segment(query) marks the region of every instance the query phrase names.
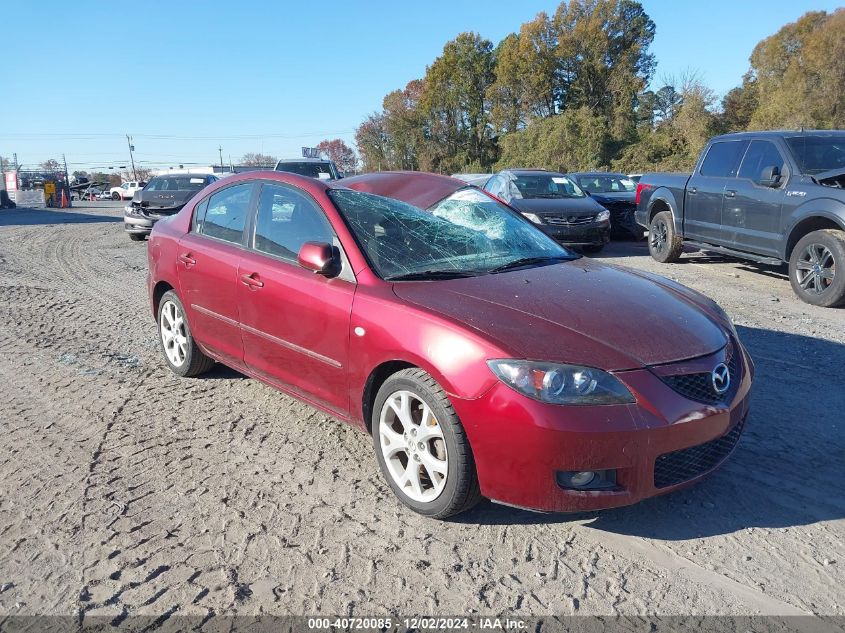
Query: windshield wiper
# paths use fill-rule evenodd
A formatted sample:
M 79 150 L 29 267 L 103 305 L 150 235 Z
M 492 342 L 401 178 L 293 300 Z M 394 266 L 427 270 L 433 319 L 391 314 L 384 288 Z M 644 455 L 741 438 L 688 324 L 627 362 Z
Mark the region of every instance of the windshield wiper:
M 528 266 L 565 261 L 570 261 L 577 258 L 569 256 L 543 256 L 541 257 L 527 257 L 514 260 L 488 270 L 487 272 L 491 274 Z
M 394 275 L 384 278 L 388 281 L 406 281 L 415 280 L 438 279 L 447 279 L 471 277 L 477 276 L 477 273 L 458 270 L 424 270 Z

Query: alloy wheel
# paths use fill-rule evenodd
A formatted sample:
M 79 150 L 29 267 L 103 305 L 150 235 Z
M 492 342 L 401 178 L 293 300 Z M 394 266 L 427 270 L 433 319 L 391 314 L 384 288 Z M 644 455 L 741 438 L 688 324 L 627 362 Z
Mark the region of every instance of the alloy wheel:
M 652 250 L 658 253 L 662 253 L 665 249 L 668 241 L 668 229 L 666 223 L 662 221 L 658 221 L 652 225 L 649 238 Z
M 180 307 L 172 301 L 166 301 L 161 310 L 160 325 L 161 335 L 165 353 L 169 361 L 176 367 L 181 367 L 185 362 L 187 355 L 187 346 L 188 342 L 184 319 Z
M 805 290 L 817 294 L 823 293 L 834 282 L 836 263 L 832 253 L 826 246 L 816 243 L 810 243 L 802 250 L 797 260 L 795 268 L 796 279 L 800 287 Z
M 379 417 L 378 444 L 392 480 L 409 499 L 418 502 L 431 502 L 439 496 L 445 487 L 448 471 L 448 456 L 442 428 L 428 404 L 413 392 L 403 390 L 392 393 L 384 403 Z

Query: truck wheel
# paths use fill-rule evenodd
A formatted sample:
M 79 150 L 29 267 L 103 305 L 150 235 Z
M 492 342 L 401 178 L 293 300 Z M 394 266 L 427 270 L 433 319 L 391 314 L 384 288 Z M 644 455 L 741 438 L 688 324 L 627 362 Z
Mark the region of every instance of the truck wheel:
M 822 307 L 836 307 L 845 304 L 845 231 L 826 229 L 812 232 L 802 238 L 793 249 L 789 263 L 789 277 L 794 292 L 803 302 Z
M 648 245 L 651 256 L 657 261 L 663 263 L 670 263 L 675 262 L 679 259 L 682 252 L 682 239 L 675 230 L 671 211 L 664 211 L 655 215 L 650 224 L 649 231 Z
M 121 200 L 121 196 L 119 193 L 115 192 L 111 195 L 112 200 L 119 201 L 117 200 Z

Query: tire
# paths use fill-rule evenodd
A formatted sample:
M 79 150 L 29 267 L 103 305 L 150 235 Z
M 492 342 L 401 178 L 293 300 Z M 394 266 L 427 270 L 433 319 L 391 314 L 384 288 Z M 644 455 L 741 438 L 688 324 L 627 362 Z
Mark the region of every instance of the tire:
M 803 302 L 822 307 L 836 307 L 845 305 L 845 232 L 833 229 L 825 229 L 811 232 L 798 241 L 791 254 L 789 264 L 789 279 L 795 293 Z
M 591 254 L 595 254 L 601 252 L 605 245 L 603 244 L 596 244 L 592 245 L 587 245 L 580 248 L 585 253 Z
M 146 239 L 146 235 L 142 233 L 141 234 L 135 233 L 130 233 L 129 236 L 130 240 L 135 241 L 143 241 Z
M 111 194 L 111 199 L 117 201 L 121 200 L 122 198 L 121 194 L 115 192 Z
M 404 505 L 422 515 L 442 519 L 464 512 L 482 500 L 472 451 L 464 430 L 445 392 L 429 374 L 417 367 L 400 371 L 388 378 L 378 391 L 372 413 L 372 432 L 377 460 L 384 476 L 394 493 Z M 407 411 L 406 423 L 402 421 L 392 402 Z M 408 465 L 415 463 L 415 468 L 409 470 Z
M 192 377 L 200 375 L 211 369 L 216 362 L 204 354 L 197 345 L 192 336 L 183 305 L 175 292 L 171 290 L 165 293 L 160 300 L 157 318 L 159 334 L 159 340 L 166 363 L 172 372 L 183 377 Z M 166 330 L 170 332 L 176 332 L 176 339 L 168 338 Z M 176 308 L 176 312 L 171 312 L 171 306 Z M 180 338 L 184 339 L 184 343 L 180 343 Z M 174 320 L 177 326 L 173 326 Z
M 683 241 L 677 234 L 675 230 L 671 211 L 662 211 L 654 216 L 649 227 L 648 249 L 651 255 L 656 261 L 663 263 L 670 263 L 678 261 L 682 253 Z

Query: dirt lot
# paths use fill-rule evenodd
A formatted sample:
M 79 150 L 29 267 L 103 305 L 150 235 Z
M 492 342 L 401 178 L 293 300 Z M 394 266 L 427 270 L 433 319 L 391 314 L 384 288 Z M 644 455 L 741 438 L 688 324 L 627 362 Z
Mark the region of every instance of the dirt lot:
M 821 310 L 798 302 L 781 271 L 696 254 L 671 267 L 652 262 L 641 244 L 615 244 L 602 255 L 608 262 L 659 272 L 706 293 L 727 308 L 757 364 L 757 380 L 749 426 L 734 456 L 723 469 L 698 487 L 620 510 L 584 515 L 538 515 L 487 503 L 458 521 L 438 524 L 400 508 L 378 472 L 369 438 L 258 382 L 221 367 L 203 379 L 177 379 L 160 360 L 145 292 L 146 244 L 128 241 L 115 203 L 84 203 L 68 211 L 0 211 L 0 614 L 208 614 L 212 613 L 409 614 L 481 613 L 546 614 L 845 614 L 845 415 L 845 310 Z

